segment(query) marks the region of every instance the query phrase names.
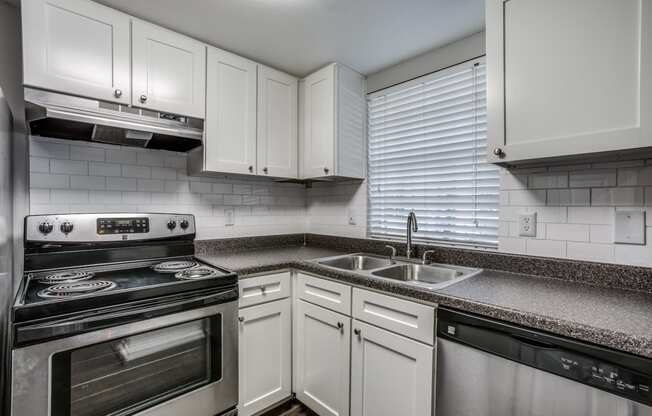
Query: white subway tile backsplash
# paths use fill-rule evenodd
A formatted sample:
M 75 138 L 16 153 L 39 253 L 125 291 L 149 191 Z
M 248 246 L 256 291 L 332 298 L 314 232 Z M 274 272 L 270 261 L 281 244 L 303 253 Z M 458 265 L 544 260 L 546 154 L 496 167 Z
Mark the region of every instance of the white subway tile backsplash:
M 591 204 L 590 189 L 585 189 L 581 188 L 579 189 L 552 189 L 547 191 L 547 205 L 552 206 L 587 206 Z
M 151 168 L 147 166 L 127 165 L 122 165 L 122 177 L 141 178 L 147 179 L 151 178 Z
M 527 239 L 526 242 L 526 254 L 535 256 L 556 257 L 566 257 L 566 242 L 564 241 L 541 240 L 533 239 Z
M 644 202 L 644 189 L 640 187 L 619 187 L 617 188 L 597 188 L 592 190 L 592 197 L 591 201 L 592 205 L 599 206 L 641 206 Z
M 46 173 L 50 173 L 50 159 L 46 158 L 34 157 L 30 157 L 29 162 L 30 164 L 29 168 L 30 172 Z
M 83 203 L 89 203 L 89 191 L 87 190 L 56 189 L 51 190 L 51 202 L 54 204 L 60 204 Z
M 61 159 L 51 159 L 50 164 L 50 169 L 51 173 L 60 174 L 88 175 L 88 161 L 59 160 Z
M 138 179 L 138 191 L 160 192 L 164 191 L 165 182 L 163 180 L 155 179 Z
M 102 176 L 81 176 L 71 175 L 70 178 L 70 188 L 75 189 L 97 190 L 101 190 L 106 188 L 106 177 Z
M 173 180 L 177 179 L 177 173 L 176 169 L 172 168 L 158 167 L 152 167 L 151 172 L 152 178 L 156 179 L 169 180 Z
M 70 148 L 70 159 L 74 160 L 87 161 L 105 161 L 105 149 L 96 147 L 84 146 L 78 146 L 72 145 Z
M 132 191 L 136 191 L 138 188 L 138 182 L 136 178 L 111 177 L 107 177 L 107 190 Z
M 615 253 L 615 249 L 613 245 L 607 244 L 597 244 L 577 242 L 567 242 L 567 252 L 566 254 L 568 258 L 580 260 L 602 262 L 613 262 Z
M 122 202 L 128 204 L 144 204 L 151 203 L 151 193 L 147 192 L 122 192 Z
M 97 162 L 90 162 L 89 167 L 89 171 L 90 175 L 99 176 L 121 176 L 121 165 L 117 164 Z
M 551 240 L 576 241 L 579 242 L 588 242 L 590 235 L 590 229 L 589 225 L 583 224 L 558 224 L 552 223 L 550 224 L 546 224 L 546 239 Z
M 571 188 L 592 187 L 603 187 L 616 186 L 617 182 L 617 171 L 613 168 L 608 170 L 591 170 L 570 172 L 569 177 L 569 185 Z
M 166 180 L 165 183 L 165 192 L 188 193 L 190 192 L 190 188 L 189 183 L 188 181 L 178 181 Z
M 50 202 L 50 189 L 38 189 L 32 188 L 29 193 L 30 203 L 37 204 L 46 204 Z
M 164 162 L 164 166 L 167 167 L 179 169 L 186 169 L 187 167 L 187 158 L 184 156 L 166 156 Z
M 121 148 L 117 147 L 112 149 L 106 150 L 106 161 L 116 163 L 137 164 L 137 153 L 133 149 L 129 150 L 124 150 Z
M 191 182 L 190 185 L 190 191 L 194 193 L 201 193 L 203 194 L 212 192 L 212 185 L 211 183 L 199 182 Z
M 57 143 L 41 139 L 30 141 L 29 150 L 30 156 L 35 156 L 49 158 L 68 159 L 70 155 L 70 146 L 65 142 Z
M 613 225 L 606 225 L 590 224 L 590 242 L 595 243 L 605 243 L 610 244 L 614 242 L 613 237 Z
M 578 224 L 612 224 L 614 220 L 614 209 L 607 207 L 568 207 L 568 222 Z
M 530 206 L 542 205 L 546 205 L 546 190 L 514 190 L 509 192 L 509 205 Z
M 233 193 L 236 194 L 243 194 L 247 195 L 252 193 L 252 187 L 251 185 L 239 184 L 234 184 L 233 187 Z
M 30 187 L 39 188 L 49 188 L 54 189 L 69 188 L 69 176 L 67 175 L 43 174 L 41 173 L 30 173 Z
M 136 153 L 136 163 L 141 166 L 163 167 L 165 164 L 165 156 L 160 152 L 141 151 Z
M 122 197 L 122 193 L 119 191 L 90 191 L 89 196 L 89 203 L 100 205 L 101 204 L 117 204 L 121 203 Z
M 563 188 L 568 188 L 568 173 L 561 173 L 546 173 L 530 175 L 528 182 L 528 188 L 532 189 Z
M 178 195 L 175 193 L 155 192 L 151 192 L 151 200 L 152 204 L 158 204 L 165 205 L 178 204 Z

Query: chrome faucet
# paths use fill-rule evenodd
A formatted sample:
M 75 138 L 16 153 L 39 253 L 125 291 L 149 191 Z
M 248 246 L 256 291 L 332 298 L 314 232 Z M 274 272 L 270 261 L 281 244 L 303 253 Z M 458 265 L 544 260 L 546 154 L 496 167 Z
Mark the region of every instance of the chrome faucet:
M 406 246 L 406 256 L 408 259 L 412 257 L 412 232 L 418 232 L 418 228 L 417 219 L 415 214 L 412 210 L 408 215 L 407 220 Z

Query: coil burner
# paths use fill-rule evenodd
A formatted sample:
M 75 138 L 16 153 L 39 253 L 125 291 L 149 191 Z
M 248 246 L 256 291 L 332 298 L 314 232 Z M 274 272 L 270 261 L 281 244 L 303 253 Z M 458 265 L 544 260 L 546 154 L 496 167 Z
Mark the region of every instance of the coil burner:
M 80 271 L 67 271 L 63 272 L 60 272 L 43 275 L 35 279 L 37 282 L 45 284 L 56 284 L 73 283 L 82 281 L 87 280 L 93 277 L 94 273 L 90 272 Z
M 175 273 L 194 268 L 200 265 L 194 261 L 178 260 L 180 261 L 168 261 L 160 263 L 152 267 L 155 271 L 162 273 Z
M 193 280 L 210 278 L 219 276 L 220 272 L 215 269 L 203 266 L 185 270 L 184 270 L 175 274 L 176 279 Z
M 86 295 L 97 292 L 110 290 L 116 287 L 116 283 L 108 281 L 99 280 L 95 281 L 85 282 L 85 281 L 66 284 L 59 284 L 51 286 L 38 292 L 38 296 L 42 298 L 67 298 Z

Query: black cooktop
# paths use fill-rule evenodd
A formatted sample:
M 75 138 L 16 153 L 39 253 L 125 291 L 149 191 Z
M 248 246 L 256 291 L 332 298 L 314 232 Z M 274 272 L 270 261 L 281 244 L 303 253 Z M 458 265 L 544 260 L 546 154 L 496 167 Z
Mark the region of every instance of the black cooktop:
M 13 309 L 13 322 L 18 322 L 63 315 L 75 312 L 115 305 L 132 301 L 212 288 L 233 287 L 238 283 L 236 274 L 202 262 L 191 256 L 94 266 L 60 269 L 26 273 Z M 159 271 L 154 267 L 165 261 L 184 262 L 194 263 L 193 267 L 176 269 L 165 272 Z M 67 273 L 63 278 L 57 274 Z M 185 270 L 184 276 L 178 274 Z M 198 270 L 203 273 L 193 273 Z M 40 282 L 44 279 L 47 283 Z

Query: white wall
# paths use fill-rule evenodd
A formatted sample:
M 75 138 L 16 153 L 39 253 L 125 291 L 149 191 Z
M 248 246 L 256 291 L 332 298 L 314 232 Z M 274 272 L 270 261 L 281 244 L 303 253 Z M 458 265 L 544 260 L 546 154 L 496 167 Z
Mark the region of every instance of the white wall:
M 485 32 L 480 32 L 418 56 L 407 60 L 372 74 L 367 77 L 367 91 L 372 92 L 421 76 L 425 75 L 485 54 Z
M 303 185 L 276 183 L 268 179 L 246 179 L 195 177 L 187 175 L 187 155 L 182 153 L 37 137 L 32 137 L 30 145 L 30 213 L 35 214 L 80 212 L 175 212 L 195 214 L 197 222 L 197 239 L 204 239 L 306 232 L 306 191 Z M 225 210 L 235 210 L 235 226 L 225 226 Z

